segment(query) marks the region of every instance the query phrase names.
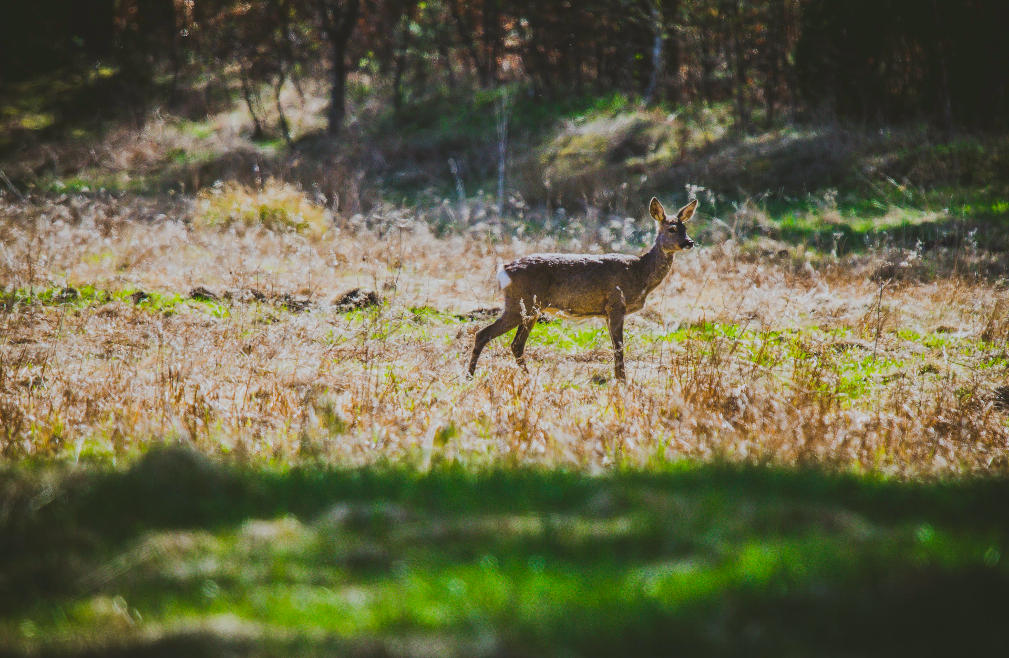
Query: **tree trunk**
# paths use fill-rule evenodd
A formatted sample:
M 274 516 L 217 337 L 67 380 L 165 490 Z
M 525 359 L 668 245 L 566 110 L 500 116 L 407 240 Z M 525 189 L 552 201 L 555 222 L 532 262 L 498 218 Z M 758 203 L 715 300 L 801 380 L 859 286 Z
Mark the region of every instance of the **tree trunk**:
M 411 40 L 410 26 L 414 17 L 414 13 L 418 3 L 411 0 L 403 9 L 403 16 L 405 20 L 395 57 L 394 66 L 394 108 L 397 113 L 401 110 L 403 103 L 402 79 L 406 71 L 407 63 L 407 56 Z
M 440 59 L 444 64 L 447 77 L 447 82 L 450 92 L 455 90 L 456 84 L 454 70 L 452 63 L 450 51 L 444 40 L 439 37 L 437 41 L 437 47 Z
M 449 6 L 458 35 L 470 56 L 477 72 L 481 87 L 485 88 L 489 87 L 489 82 L 488 69 L 480 55 L 474 37 L 474 26 L 468 25 L 459 5 L 460 0 L 450 0 Z
M 769 129 L 774 123 L 780 72 L 780 63 L 784 39 L 781 28 L 784 18 L 784 11 L 781 0 L 772 0 L 770 8 L 768 31 L 768 68 L 765 81 L 764 92 L 766 107 L 766 124 Z
M 361 0 L 318 0 L 322 23 L 323 31 L 331 45 L 333 58 L 331 100 L 328 116 L 328 134 L 335 136 L 341 131 L 345 114 L 346 80 L 347 73 L 346 54 L 348 42 L 355 26 Z
M 574 48 L 573 57 L 573 67 L 575 91 L 576 95 L 581 96 L 583 92 L 583 68 L 584 64 L 583 55 L 583 49 L 579 43 L 579 47 Z
M 713 68 L 713 57 L 711 54 L 710 34 L 707 28 L 703 26 L 700 31 L 701 39 L 701 54 L 700 58 L 702 79 L 701 80 L 703 93 L 706 104 L 710 106 L 713 101 L 712 81 L 711 80 Z
M 497 204 L 496 213 L 500 217 L 502 213 L 505 193 L 505 182 L 508 135 L 508 128 L 514 100 L 509 90 L 501 90 L 495 102 L 495 118 L 498 140 L 498 169 Z
M 646 105 L 651 104 L 652 99 L 657 85 L 663 62 L 662 55 L 662 50 L 664 38 L 663 19 L 657 7 L 653 3 L 650 10 L 653 33 L 653 40 L 651 58 L 652 64 L 648 83 L 643 96 L 643 101 Z
M 263 135 L 263 130 L 262 123 L 256 111 L 252 87 L 244 63 L 240 63 L 240 77 L 243 95 L 251 116 L 253 123 L 253 139 L 260 139 Z
M 333 42 L 333 58 L 331 101 L 328 116 L 328 124 L 327 133 L 336 136 L 342 128 L 345 113 L 346 81 L 347 69 L 345 60 L 346 50 L 346 42 Z
M 485 75 L 485 87 L 497 82 L 499 51 L 500 41 L 497 35 L 499 25 L 497 0 L 484 0 L 483 7 L 483 32 Z
M 284 84 L 286 80 L 286 75 L 282 68 L 274 89 L 274 97 L 276 108 L 278 112 L 278 122 L 286 143 L 290 148 L 293 144 L 290 132 L 290 126 L 283 109 L 283 105 L 281 101 L 281 95 Z
M 749 119 L 749 114 L 745 96 L 746 88 L 746 60 L 741 39 L 741 32 L 742 28 L 739 7 L 739 0 L 734 0 L 730 5 L 733 19 L 730 28 L 732 32 L 732 47 L 735 70 L 735 84 L 736 110 L 740 127 L 744 130 L 748 129 Z
M 788 106 L 791 112 L 795 111 L 799 103 L 798 94 L 799 85 L 795 67 L 790 63 L 787 55 L 789 46 L 795 43 L 795 34 L 799 20 L 790 9 L 791 3 L 782 2 L 782 28 L 781 33 L 785 41 L 781 56 L 783 82 L 788 99 Z
M 941 102 L 944 121 L 947 134 L 952 134 L 953 130 L 953 121 L 951 103 L 948 82 L 948 78 L 945 54 L 942 41 L 943 33 L 942 27 L 939 18 L 939 12 L 936 0 L 933 0 L 932 5 L 936 31 L 936 39 L 937 51 L 941 74 L 940 80 Z
M 399 113 L 402 108 L 403 103 L 402 80 L 406 64 L 406 53 L 408 46 L 409 29 L 408 24 L 404 31 L 401 44 L 396 55 L 394 63 L 393 85 L 394 107 L 395 112 Z
M 603 45 L 603 39 L 599 38 L 596 42 L 595 52 L 596 74 L 595 86 L 597 94 L 601 95 L 604 87 L 604 79 L 606 68 L 605 55 Z
M 667 1 L 663 16 L 666 34 L 666 58 L 665 67 L 667 83 L 666 99 L 673 104 L 678 104 L 681 100 L 680 73 L 680 46 L 675 28 L 679 4 L 679 0 Z

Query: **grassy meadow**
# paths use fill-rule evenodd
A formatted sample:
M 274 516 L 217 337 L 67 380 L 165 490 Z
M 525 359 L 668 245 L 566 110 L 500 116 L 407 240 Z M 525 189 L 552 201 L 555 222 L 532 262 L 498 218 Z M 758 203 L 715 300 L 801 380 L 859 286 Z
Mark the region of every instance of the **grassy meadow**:
M 608 467 L 643 467 L 685 459 L 780 465 L 816 464 L 829 469 L 905 476 L 992 473 L 1007 469 L 1004 380 L 1007 364 L 1007 292 L 987 272 L 1002 265 L 998 255 L 974 245 L 916 250 L 886 246 L 840 256 L 765 238 L 739 240 L 724 236 L 711 219 L 695 228 L 702 247 L 678 255 L 670 275 L 628 327 L 629 384 L 612 384 L 612 355 L 603 321 L 549 322 L 536 327 L 530 340 L 530 375 L 517 370 L 505 339 L 495 341 L 473 382 L 461 376 L 475 331 L 492 320 L 501 301 L 494 274 L 499 263 L 533 251 L 599 251 L 601 233 L 647 237 L 650 220 L 629 218 L 617 228 L 607 223 L 551 235 L 505 238 L 491 223 L 439 239 L 417 213 L 381 208 L 372 216 L 338 221 L 285 186 L 252 194 L 236 188 L 215 189 L 183 208 L 148 208 L 139 202 L 68 195 L 33 205 L 5 207 L 2 394 L 3 452 L 11 459 L 106 464 L 132 461 L 150 445 L 178 439 L 240 463 L 361 465 L 380 463 L 561 466 L 588 471 Z M 273 217 L 285 230 L 264 228 L 262 217 Z M 365 291 L 349 303 L 341 298 L 354 289 Z M 188 212 L 187 222 L 168 215 Z
M 1005 586 L 1007 430 L 1005 415 L 1009 296 L 999 278 L 1004 258 L 963 225 L 927 248 L 894 246 L 875 232 L 865 249 L 839 254 L 759 235 L 776 221 L 752 205 L 723 220 L 702 216 L 693 231 L 701 247 L 679 255 L 667 280 L 628 325 L 628 383 L 613 382 L 611 354 L 603 322 L 546 322 L 535 329 L 527 349 L 530 373 L 519 371 L 503 338 L 490 346 L 473 381 L 462 376 L 474 333 L 495 316 L 497 263 L 537 250 L 598 251 L 617 240 L 644 243 L 652 220 L 574 221 L 566 231 L 520 233 L 504 219 L 436 237 L 421 212 L 382 206 L 369 216 L 336 217 L 290 186 L 270 181 L 260 190 L 224 185 L 187 201 L 72 194 L 4 205 L 1 406 L 3 457 L 0 559 L 0 651 L 12 655 L 289 655 L 460 656 L 666 654 L 672 645 L 697 655 L 848 652 L 885 655 L 994 648 Z
M 494 96 L 480 93 L 454 115 L 436 102 L 396 118 L 364 103 L 355 107 L 341 151 L 318 137 L 321 101 L 308 84 L 306 101 L 287 112 L 297 145 L 248 137 L 249 117 L 232 105 L 197 121 L 160 113 L 140 129 L 119 123 L 61 124 L 38 93 L 3 107 L 0 200 L 0 656 L 196 655 L 521 656 L 700 655 L 934 655 L 1000 648 L 1008 575 L 1000 554 L 1009 532 L 1009 306 L 1005 137 L 969 135 L 945 141 L 916 126 L 876 132 L 850 126 L 782 124 L 753 135 L 734 130 L 727 107 L 642 109 L 623 97 L 515 104 L 506 199 L 494 199 Z M 697 195 L 702 203 L 689 232 L 699 247 L 677 255 L 671 273 L 626 326 L 628 382 L 614 382 L 609 337 L 602 320 L 540 322 L 527 345 L 528 374 L 516 367 L 505 336 L 487 347 L 474 380 L 463 377 L 475 332 L 492 321 L 502 302 L 494 275 L 500 263 L 534 252 L 640 252 L 655 230 L 645 208 L 652 193 L 672 208 Z

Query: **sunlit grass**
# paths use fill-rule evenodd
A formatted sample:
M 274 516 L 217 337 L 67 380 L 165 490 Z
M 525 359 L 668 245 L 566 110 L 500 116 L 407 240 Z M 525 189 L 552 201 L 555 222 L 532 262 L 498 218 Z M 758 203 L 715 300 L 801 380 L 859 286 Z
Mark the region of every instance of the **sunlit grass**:
M 109 201 L 68 196 L 19 213 L 4 224 L 1 405 L 5 448 L 12 457 L 104 464 L 129 462 L 162 437 L 184 437 L 206 452 L 258 463 L 371 463 L 397 459 L 423 466 L 439 460 L 465 464 L 536 463 L 589 469 L 656 464 L 683 457 L 786 464 L 812 460 L 836 468 L 907 474 L 997 470 L 1009 467 L 1000 399 L 1009 337 L 1005 291 L 978 273 L 999 266 L 996 253 L 954 247 L 928 250 L 871 245 L 860 255 L 837 256 L 761 239 L 678 254 L 673 270 L 642 312 L 629 317 L 625 330 L 630 384 L 613 383 L 611 344 L 604 320 L 540 322 L 527 345 L 528 376 L 516 367 L 505 336 L 490 345 L 472 382 L 462 376 L 476 330 L 491 323 L 501 302 L 494 276 L 498 263 L 534 250 L 599 250 L 598 234 L 588 230 L 574 238 L 503 242 L 489 233 L 434 238 L 423 223 L 380 214 L 309 237 L 285 225 L 203 226 L 199 202 L 192 216 L 148 218 L 139 201 Z M 345 292 L 371 290 L 373 300 L 363 308 L 340 306 Z M 290 203 L 308 203 L 299 191 Z

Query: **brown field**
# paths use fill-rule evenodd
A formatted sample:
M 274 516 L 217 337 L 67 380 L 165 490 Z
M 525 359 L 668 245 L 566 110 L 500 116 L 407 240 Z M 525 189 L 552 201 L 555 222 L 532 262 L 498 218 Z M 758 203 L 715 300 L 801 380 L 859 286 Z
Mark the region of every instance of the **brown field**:
M 135 458 L 149 444 L 178 439 L 234 460 L 358 464 L 403 460 L 425 467 L 436 461 L 562 465 L 585 470 L 692 459 L 800 465 L 901 475 L 1006 471 L 1009 467 L 1003 382 L 1006 376 L 1009 292 L 985 275 L 994 257 L 970 248 L 876 249 L 840 258 L 763 238 L 738 242 L 709 226 L 700 228 L 700 249 L 678 255 L 671 275 L 628 324 L 628 384 L 613 383 L 608 339 L 601 322 L 540 324 L 528 345 L 529 376 L 518 370 L 503 338 L 490 345 L 472 382 L 462 376 L 474 332 L 491 320 L 477 311 L 501 305 L 494 276 L 498 263 L 525 253 L 609 249 L 615 228 L 575 221 L 563 239 L 543 233 L 516 239 L 491 221 L 438 238 L 412 213 L 388 208 L 334 223 L 325 211 L 305 201 L 300 234 L 281 213 L 276 232 L 262 228 L 263 213 L 215 217 L 213 193 L 196 200 L 148 201 L 74 195 L 0 206 L 0 281 L 5 293 L 0 319 L 0 444 L 6 457 L 105 462 Z M 338 301 L 353 288 L 378 292 L 382 304 L 350 311 Z M 219 299 L 188 299 L 201 286 Z M 630 228 L 650 229 L 643 212 Z

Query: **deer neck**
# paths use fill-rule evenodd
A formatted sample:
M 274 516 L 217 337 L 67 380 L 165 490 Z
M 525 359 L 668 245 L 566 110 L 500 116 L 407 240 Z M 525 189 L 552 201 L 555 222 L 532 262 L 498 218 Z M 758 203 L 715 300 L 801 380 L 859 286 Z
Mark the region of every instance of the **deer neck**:
M 667 252 L 656 242 L 651 249 L 640 257 L 640 262 L 643 269 L 644 282 L 644 294 L 648 294 L 663 281 L 670 269 L 673 261 L 673 253 Z

